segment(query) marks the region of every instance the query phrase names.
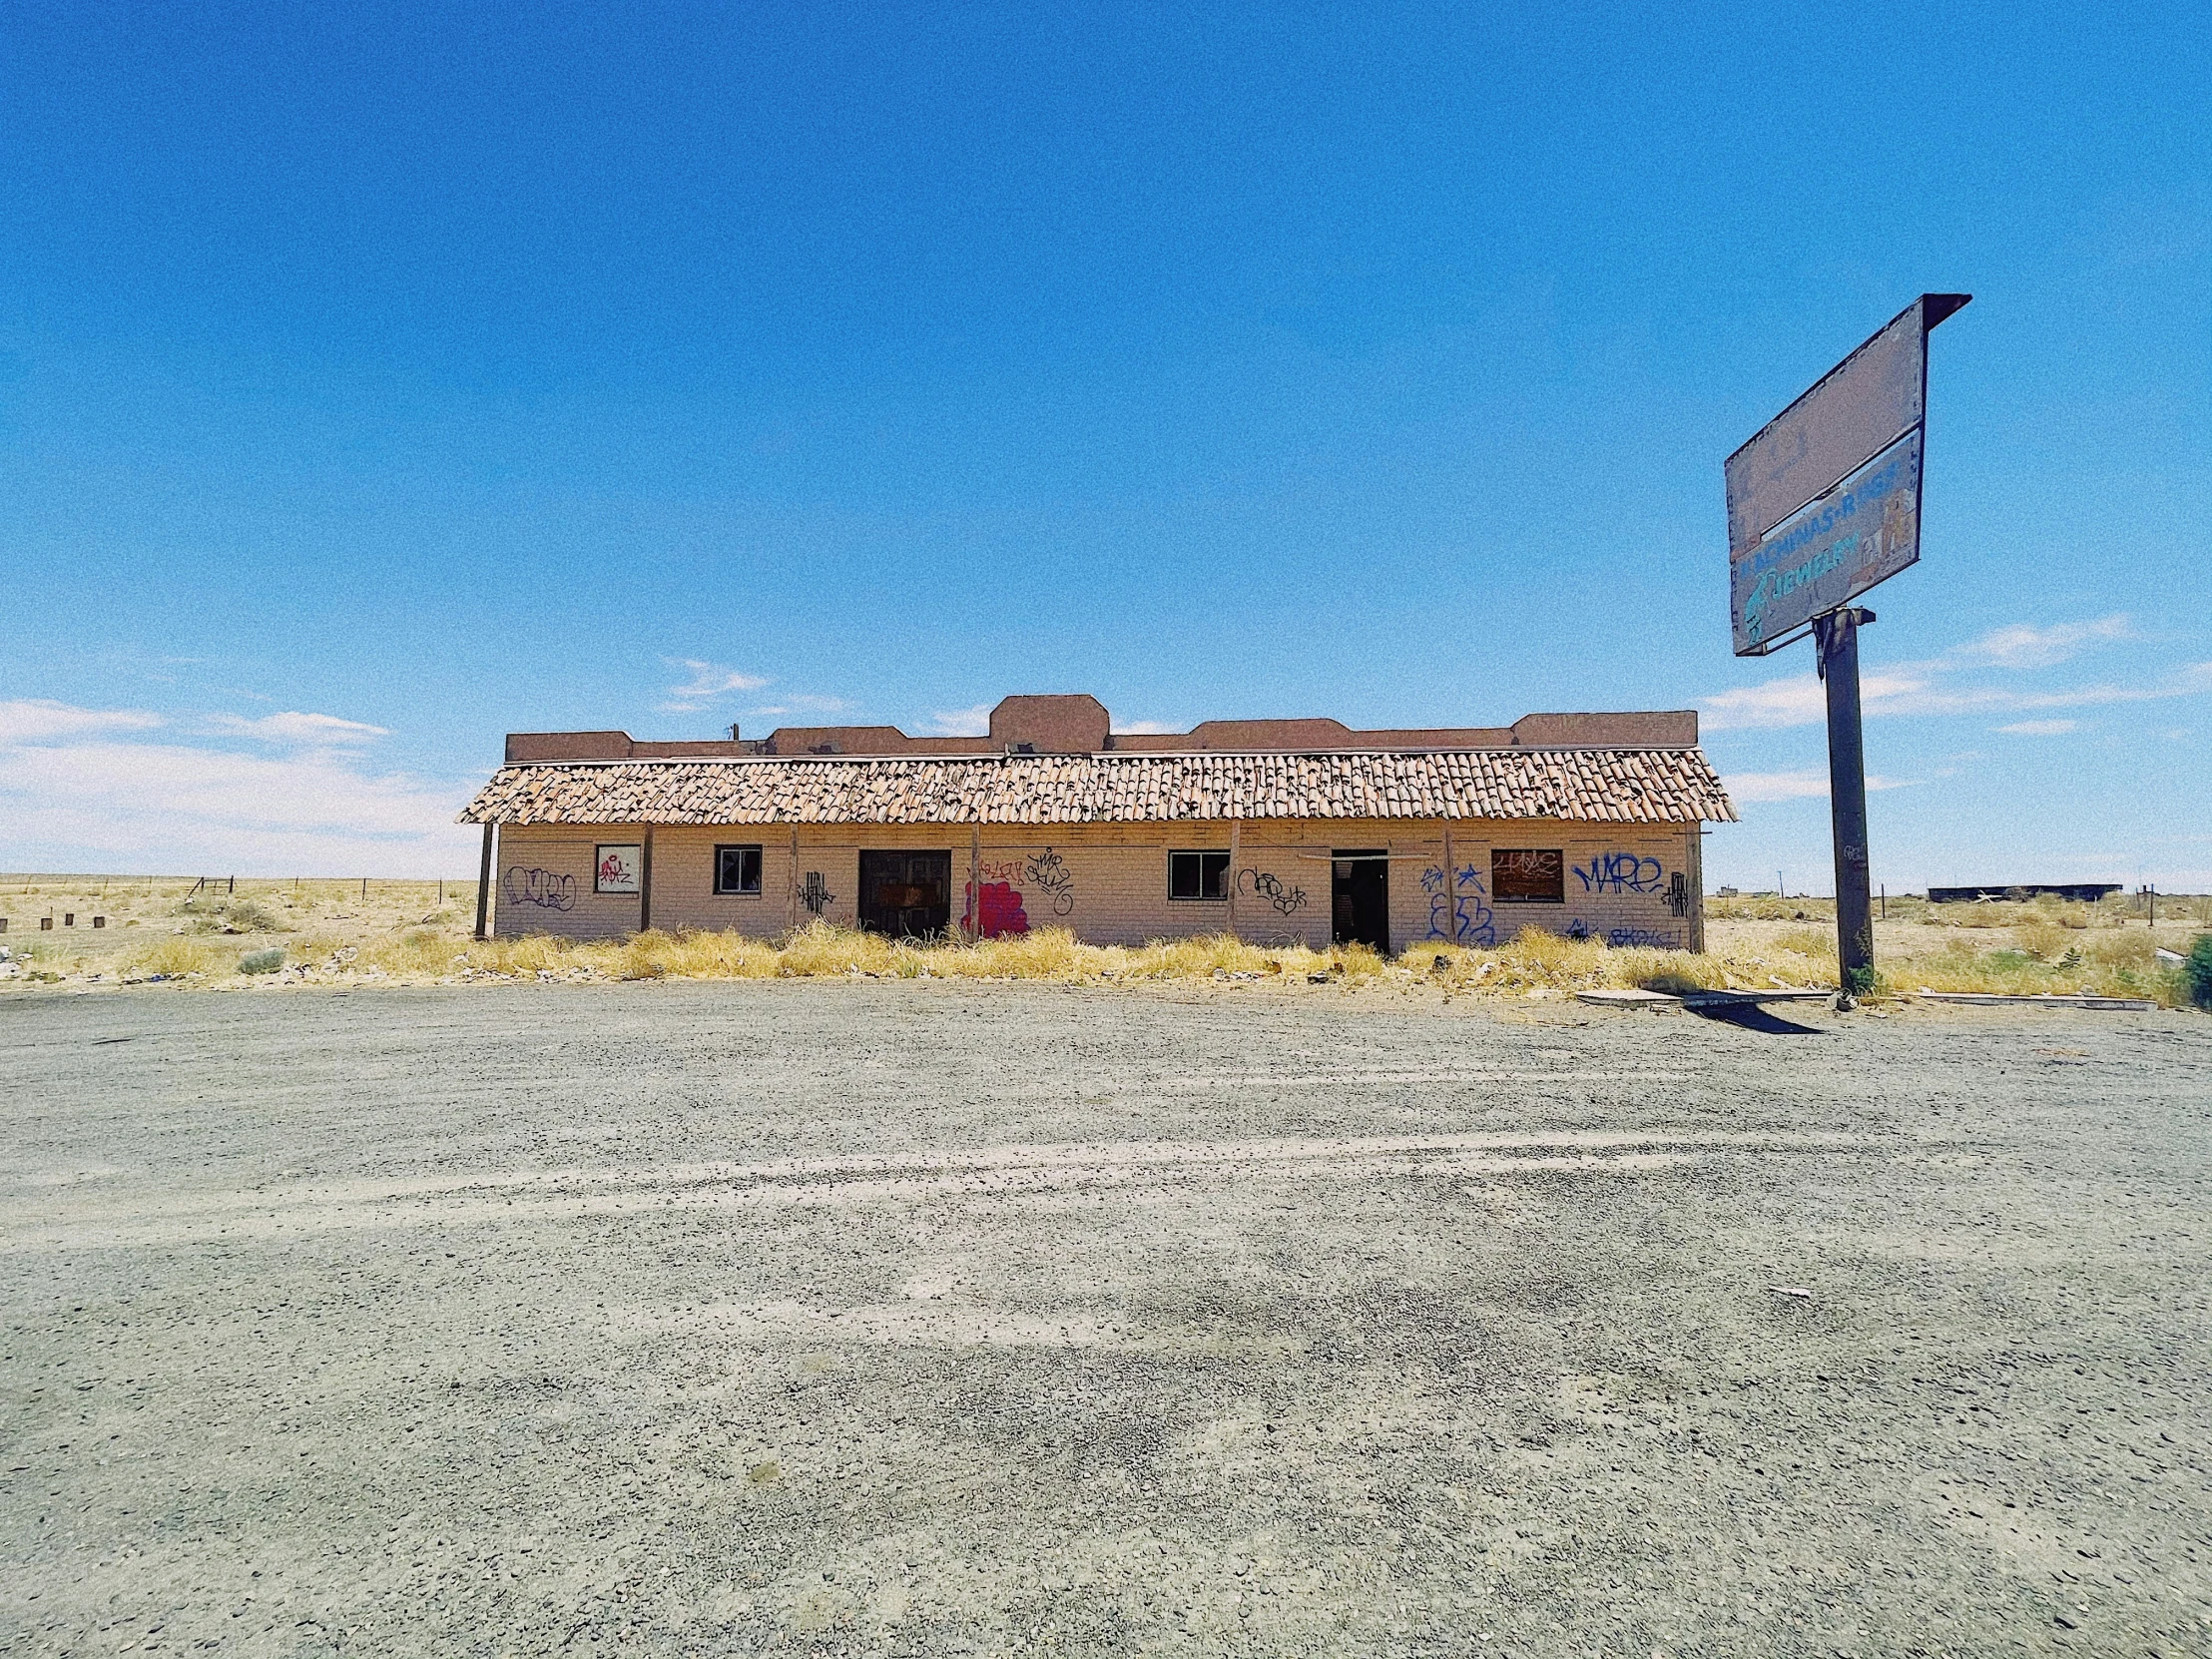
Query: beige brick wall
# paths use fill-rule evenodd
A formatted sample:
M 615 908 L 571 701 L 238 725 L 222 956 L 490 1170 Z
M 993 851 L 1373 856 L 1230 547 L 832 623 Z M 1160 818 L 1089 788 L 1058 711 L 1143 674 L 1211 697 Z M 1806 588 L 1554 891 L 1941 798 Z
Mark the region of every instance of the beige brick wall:
M 499 833 L 493 923 L 494 934 L 554 933 L 581 939 L 617 938 L 636 930 L 638 915 L 637 897 L 596 894 L 594 890 L 595 853 L 600 842 L 641 842 L 643 833 L 627 828 L 602 831 L 563 827 L 503 828 Z
M 1330 943 L 1333 849 L 1375 848 L 1386 850 L 1392 950 L 1455 936 L 1469 945 L 1502 942 L 1526 925 L 1620 941 L 1692 947 L 1701 902 L 1695 827 L 1600 827 L 1530 823 L 1456 823 L 1450 826 L 1451 875 L 1444 872 L 1445 826 L 1433 821 L 1246 823 L 1238 833 L 1234 902 L 1169 899 L 1168 851 L 1230 848 L 1231 825 L 986 828 L 980 838 L 980 870 L 992 912 L 1016 913 L 1029 929 L 1063 925 L 1093 943 L 1126 943 L 1228 930 L 1259 943 Z M 816 914 L 796 897 L 819 874 L 826 920 L 855 925 L 860 849 L 940 849 L 951 853 L 954 924 L 965 915 L 973 830 L 966 827 L 801 827 L 796 860 L 789 827 L 664 828 L 653 836 L 652 919 L 658 928 L 726 929 L 772 937 Z M 643 841 L 640 829 L 510 828 L 500 833 L 495 928 L 499 934 L 550 932 L 580 938 L 620 937 L 636 928 L 639 900 L 593 893 L 593 860 L 598 844 Z M 1565 863 L 1565 900 L 1559 904 L 1500 903 L 1491 889 L 1491 851 L 1497 847 L 1557 848 Z M 763 848 L 763 890 L 757 897 L 713 893 L 714 847 L 756 843 Z M 1669 890 L 1678 871 L 1686 878 L 1690 914 L 1673 914 Z

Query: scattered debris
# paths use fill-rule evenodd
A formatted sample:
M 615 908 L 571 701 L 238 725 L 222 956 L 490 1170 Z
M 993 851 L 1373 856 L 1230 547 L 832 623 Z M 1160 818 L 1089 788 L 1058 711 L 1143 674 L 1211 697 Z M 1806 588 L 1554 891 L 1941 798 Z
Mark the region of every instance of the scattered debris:
M 1773 1285 L 1766 1287 L 1770 1293 L 1794 1299 L 1810 1299 L 1813 1293 L 1807 1288 Z

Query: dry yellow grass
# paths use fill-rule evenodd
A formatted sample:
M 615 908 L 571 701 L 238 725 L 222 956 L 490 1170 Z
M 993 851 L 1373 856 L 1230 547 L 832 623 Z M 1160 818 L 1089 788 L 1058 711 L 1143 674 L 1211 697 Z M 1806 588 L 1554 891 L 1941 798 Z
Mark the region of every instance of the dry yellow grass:
M 1126 947 L 1085 945 L 1061 928 L 975 943 L 899 941 L 817 923 L 779 941 L 715 932 L 649 932 L 624 941 L 578 944 L 543 935 L 472 941 L 472 889 L 449 885 L 441 906 L 435 883 L 371 882 L 365 899 L 358 882 L 239 881 L 235 893 L 156 879 L 16 878 L 0 893 L 0 909 L 18 918 L 4 940 L 25 970 L 6 983 L 18 988 L 183 977 L 188 984 L 233 989 L 328 984 L 651 979 L 720 980 L 861 976 L 1111 984 L 1224 983 L 1250 988 L 1322 985 L 1436 989 L 1449 996 L 1559 995 L 1586 988 L 1747 989 L 1836 984 L 1832 902 L 1818 899 L 1714 900 L 1714 946 L 1703 954 L 1609 946 L 1532 930 L 1495 949 L 1418 943 L 1391 961 L 1363 946 L 1266 948 L 1220 934 Z M 2023 993 L 2079 991 L 2184 1002 L 2179 976 L 2153 962 L 2154 943 L 2186 949 L 2185 903 L 2163 899 L 2158 937 L 2120 905 L 2006 904 L 1944 906 L 1895 899 L 1878 961 L 1882 994 L 1926 988 Z M 76 909 L 110 916 L 105 930 L 25 931 L 39 913 Z M 282 971 L 249 978 L 238 971 L 243 953 L 274 947 L 284 950 Z

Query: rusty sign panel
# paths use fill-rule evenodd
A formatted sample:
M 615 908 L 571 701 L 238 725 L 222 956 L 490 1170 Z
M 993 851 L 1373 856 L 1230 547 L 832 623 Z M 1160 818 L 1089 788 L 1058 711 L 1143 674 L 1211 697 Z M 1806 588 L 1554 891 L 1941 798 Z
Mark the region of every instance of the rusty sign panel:
M 1918 560 L 1928 330 L 1967 302 L 1966 294 L 1923 294 L 1726 460 L 1729 521 L 1732 611 L 1737 655 L 1762 655 L 1794 636 L 1816 616 L 1836 608 Z

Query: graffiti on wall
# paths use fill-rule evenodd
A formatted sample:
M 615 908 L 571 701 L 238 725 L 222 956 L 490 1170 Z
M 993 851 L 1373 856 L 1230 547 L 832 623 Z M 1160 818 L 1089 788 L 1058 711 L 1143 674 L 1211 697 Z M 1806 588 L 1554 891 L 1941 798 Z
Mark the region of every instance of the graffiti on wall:
M 969 884 L 965 902 L 977 935 L 986 938 L 1025 934 L 1029 929 L 1023 896 L 1008 880 L 982 882 L 979 902 L 975 884 Z
M 816 917 L 821 917 L 829 905 L 834 901 L 834 894 L 829 890 L 823 873 L 818 870 L 809 870 L 799 890 L 800 901 Z
M 1587 863 L 1574 866 L 1574 871 L 1584 892 L 1653 894 L 1662 890 L 1664 871 L 1658 859 L 1628 851 L 1612 851 L 1593 855 Z
M 507 868 L 501 883 L 502 895 L 510 905 L 528 904 L 564 912 L 573 909 L 576 897 L 576 880 L 574 876 L 537 867 L 524 868 L 518 865 Z
M 1676 918 L 1688 918 L 1690 906 L 1687 877 L 1685 872 L 1677 871 L 1672 875 L 1668 891 L 1668 903 L 1669 913 Z
M 641 893 L 642 844 L 598 845 L 595 878 L 595 891 L 604 894 L 633 895 Z
M 1238 892 L 1265 898 L 1280 915 L 1289 916 L 1304 908 L 1309 898 L 1303 888 L 1288 885 L 1272 872 L 1264 872 L 1248 866 L 1237 873 Z
M 1607 934 L 1607 944 L 1616 947 L 1629 947 L 1634 946 L 1667 949 L 1682 949 L 1682 935 L 1677 930 L 1621 927 L 1611 929 Z
M 1456 867 L 1448 884 L 1444 869 L 1435 865 L 1426 866 L 1419 880 L 1429 900 L 1428 939 L 1484 948 L 1496 944 L 1494 913 L 1488 901 L 1488 892 L 1472 862 Z
M 1049 899 L 1054 915 L 1065 916 L 1070 914 L 1074 905 L 1073 876 L 1061 855 L 1048 845 L 1043 851 L 1028 858 L 1024 869 L 1029 883 Z

